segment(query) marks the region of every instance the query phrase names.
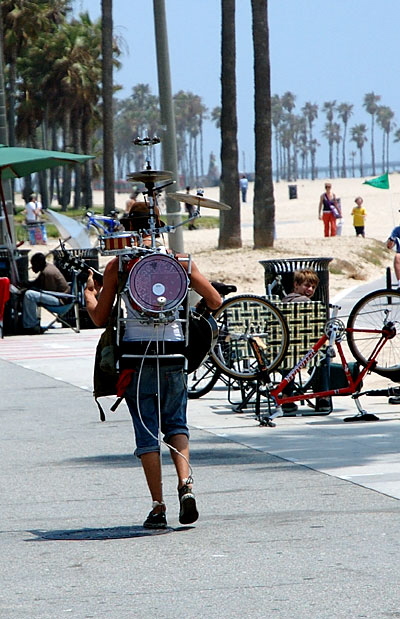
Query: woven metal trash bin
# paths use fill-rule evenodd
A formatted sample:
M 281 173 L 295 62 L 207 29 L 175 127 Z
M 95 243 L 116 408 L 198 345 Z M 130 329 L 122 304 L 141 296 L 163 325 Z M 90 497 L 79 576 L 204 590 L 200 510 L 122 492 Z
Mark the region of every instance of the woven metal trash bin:
M 319 284 L 313 297 L 313 301 L 319 301 L 323 302 L 327 309 L 328 315 L 329 299 L 329 264 L 333 259 L 330 257 L 312 257 L 308 258 L 294 258 L 267 260 L 258 261 L 264 268 L 264 273 L 266 292 L 268 295 L 268 285 L 271 284 L 277 275 L 282 276 L 282 285 L 288 295 L 293 290 L 294 272 L 297 270 L 307 268 L 313 269 L 317 274 L 319 278 Z

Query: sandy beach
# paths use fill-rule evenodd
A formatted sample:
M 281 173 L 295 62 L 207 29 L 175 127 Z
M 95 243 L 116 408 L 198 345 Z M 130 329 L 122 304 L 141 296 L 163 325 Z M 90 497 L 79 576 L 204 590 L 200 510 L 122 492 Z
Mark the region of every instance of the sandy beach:
M 289 199 L 289 183 L 283 182 L 274 185 L 276 236 L 273 249 L 253 250 L 253 183 L 249 184 L 247 202 L 241 204 L 241 221 L 242 249 L 217 250 L 219 229 L 207 229 L 201 227 L 201 218 L 196 222 L 197 230 L 189 230 L 184 226 L 183 238 L 185 251 L 191 254 L 201 270 L 210 279 L 236 284 L 239 293 L 265 294 L 264 268 L 258 261 L 284 258 L 331 257 L 329 285 L 331 297 L 344 289 L 379 278 L 384 274 L 385 268 L 393 263 L 393 252 L 386 249 L 385 242 L 393 227 L 399 223 L 400 189 L 400 174 L 391 174 L 390 179 L 390 190 L 382 190 L 363 184 L 364 179 L 337 179 L 332 182 L 334 192 L 341 200 L 344 223 L 341 237 L 324 238 L 322 221 L 318 220 L 318 208 L 319 198 L 324 189 L 325 179 L 299 181 L 291 183 L 297 185 L 297 199 Z M 367 213 L 366 228 L 366 238 L 356 237 L 352 222 L 351 213 L 356 196 L 362 196 Z M 219 187 L 204 189 L 204 196 L 219 201 Z M 116 194 L 116 207 L 123 212 L 128 193 Z M 103 205 L 103 192 L 94 191 L 94 201 L 96 205 Z M 219 210 L 202 208 L 202 214 L 219 217 Z M 104 266 L 109 257 L 100 257 L 100 265 Z M 56 240 L 48 242 L 48 250 L 56 245 Z M 34 246 L 31 251 L 42 251 L 44 247 Z M 184 214 L 184 204 L 180 210 Z
M 241 216 L 242 248 L 233 250 L 217 250 L 219 229 L 201 229 L 201 220 L 196 223 L 199 229 L 190 231 L 184 227 L 184 247 L 193 257 L 204 274 L 211 279 L 234 283 L 240 292 L 265 294 L 264 269 L 258 261 L 268 259 L 306 257 L 333 257 L 330 267 L 330 290 L 331 296 L 344 289 L 382 276 L 386 267 L 393 264 L 393 253 L 385 248 L 385 242 L 393 227 L 399 223 L 400 191 L 400 174 L 391 174 L 390 179 L 390 190 L 382 190 L 363 184 L 365 178 L 335 179 L 332 183 L 333 191 L 341 200 L 344 223 L 341 237 L 324 238 L 322 221 L 318 220 L 318 208 L 319 198 L 324 189 L 325 179 L 299 181 L 292 183 L 297 186 L 297 199 L 289 199 L 288 182 L 275 183 L 274 187 L 276 227 L 276 238 L 273 248 L 261 251 L 253 249 L 253 183 L 249 184 L 247 202 L 241 204 Z M 367 213 L 366 228 L 366 238 L 356 237 L 351 215 L 356 196 L 362 196 Z M 219 187 L 205 188 L 204 196 L 219 201 Z M 123 209 L 128 194 L 119 194 L 116 198 L 117 207 Z M 204 215 L 219 216 L 219 211 L 211 209 L 201 209 Z M 102 196 L 100 192 L 94 196 L 96 203 L 101 203 Z

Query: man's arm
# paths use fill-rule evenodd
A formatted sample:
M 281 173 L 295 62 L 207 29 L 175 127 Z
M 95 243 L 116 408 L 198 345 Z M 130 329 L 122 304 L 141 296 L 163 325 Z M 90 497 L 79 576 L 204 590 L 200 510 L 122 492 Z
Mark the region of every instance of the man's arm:
M 105 326 L 111 313 L 118 287 L 118 260 L 114 259 L 108 263 L 104 271 L 103 286 L 101 287 L 94 281 L 93 274 L 89 269 L 89 275 L 84 293 L 86 307 L 90 317 L 94 324 L 99 327 Z
M 216 310 L 222 304 L 222 300 L 218 292 L 211 284 L 207 278 L 202 275 L 197 266 L 192 260 L 191 263 L 191 267 L 190 280 L 192 288 L 201 296 L 202 296 L 207 306 L 211 310 Z M 181 255 L 177 255 L 182 266 L 188 271 L 188 261 L 183 260 L 188 256 Z

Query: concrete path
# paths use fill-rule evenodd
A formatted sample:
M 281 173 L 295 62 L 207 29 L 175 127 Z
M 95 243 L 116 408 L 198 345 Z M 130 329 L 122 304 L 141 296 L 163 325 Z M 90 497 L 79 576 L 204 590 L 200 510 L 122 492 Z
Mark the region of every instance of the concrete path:
M 100 330 L 86 330 L 79 334 L 62 328 L 39 336 L 9 336 L 0 341 L 2 460 L 0 478 L 2 493 L 0 617 L 13 618 L 105 617 L 110 618 L 242 617 L 296 619 L 350 617 L 384 618 L 400 616 L 400 596 L 398 592 L 400 544 L 400 407 L 387 405 L 387 398 L 363 398 L 364 408 L 380 417 L 379 423 L 345 424 L 342 419 L 357 412 L 350 398 L 335 399 L 335 412 L 328 416 L 280 417 L 275 428 L 260 427 L 251 410 L 236 414 L 219 383 L 209 396 L 189 403 L 189 419 L 192 430 L 192 462 L 201 518 L 195 526 L 179 526 L 175 475 L 166 452 L 163 461 L 169 527 L 164 533 L 148 533 L 140 526 L 151 506 L 142 472 L 134 456 L 131 423 L 124 403 L 101 424 L 90 392 L 94 351 Z

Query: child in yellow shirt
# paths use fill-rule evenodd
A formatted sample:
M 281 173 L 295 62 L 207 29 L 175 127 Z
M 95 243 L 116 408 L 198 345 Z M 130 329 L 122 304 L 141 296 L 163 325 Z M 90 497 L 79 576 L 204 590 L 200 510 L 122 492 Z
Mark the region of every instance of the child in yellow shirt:
M 355 229 L 356 236 L 361 236 L 365 238 L 365 219 L 367 214 L 366 209 L 362 206 L 363 200 L 360 196 L 355 199 L 356 207 L 353 208 L 351 215 L 353 216 L 353 225 Z

